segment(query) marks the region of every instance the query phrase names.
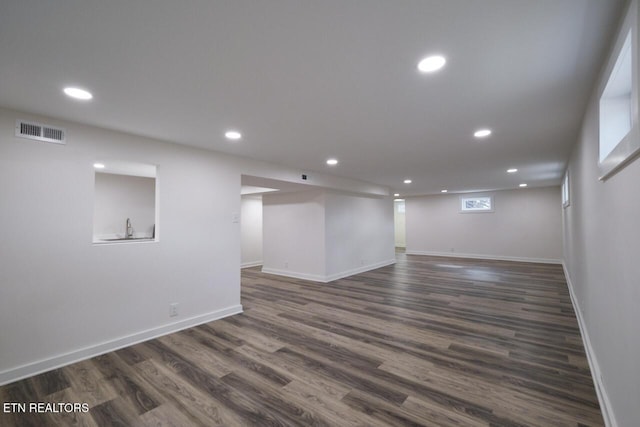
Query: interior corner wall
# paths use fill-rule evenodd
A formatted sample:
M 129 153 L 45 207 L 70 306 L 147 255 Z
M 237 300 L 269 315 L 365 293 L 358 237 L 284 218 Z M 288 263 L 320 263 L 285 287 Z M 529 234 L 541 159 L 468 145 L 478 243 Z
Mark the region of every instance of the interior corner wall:
M 406 198 L 406 228 L 407 254 L 417 254 L 501 259 L 540 262 L 560 263 L 562 258 L 561 200 L 560 187 L 545 187 L 498 191 L 481 194 L 493 196 L 494 212 L 480 213 L 460 213 L 460 195 L 450 194 Z
M 580 136 L 570 158 L 568 169 L 570 186 L 570 204 L 564 211 L 563 219 L 565 272 L 574 298 L 574 303 L 581 325 L 584 339 L 605 416 L 611 426 L 640 426 L 640 411 L 638 407 L 640 392 L 640 284 L 640 198 L 637 191 L 640 180 L 640 157 L 603 182 L 599 180 L 599 141 L 598 92 L 596 87 L 584 118 Z M 635 82 L 640 85 L 638 75 L 634 74 Z
M 233 220 L 234 212 L 240 212 L 240 190 L 241 172 L 236 161 L 217 153 L 4 109 L 0 110 L 0 287 L 0 384 L 8 382 L 139 341 L 242 311 L 240 299 L 240 228 Z M 92 245 L 94 209 L 94 163 L 97 159 L 106 162 L 110 159 L 155 164 L 157 168 L 159 215 L 159 242 Z M 16 119 L 24 119 L 66 128 L 67 145 L 52 144 L 14 137 Z M 179 303 L 177 317 L 169 317 L 170 303 Z
M 262 265 L 263 261 L 263 226 L 262 199 L 262 195 L 247 195 L 241 197 L 241 267 L 248 267 Z
M 395 259 L 393 202 L 390 198 L 357 196 L 328 191 L 325 200 L 326 256 L 326 275 L 328 280 L 333 280 L 394 263 Z
M 318 281 L 324 281 L 325 275 L 325 225 L 324 216 L 325 190 L 309 190 L 300 192 L 267 194 L 263 194 L 263 268 L 264 272 Z

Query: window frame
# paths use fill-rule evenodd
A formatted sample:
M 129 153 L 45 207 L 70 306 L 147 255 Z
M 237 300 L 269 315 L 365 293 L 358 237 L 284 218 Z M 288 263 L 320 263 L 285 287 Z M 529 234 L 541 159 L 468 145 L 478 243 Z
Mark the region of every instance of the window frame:
M 601 136 L 598 137 L 598 165 L 601 181 L 605 181 L 637 158 L 640 153 L 640 145 L 638 89 L 638 51 L 639 47 L 638 38 L 638 0 L 632 0 L 630 3 L 612 49 L 607 60 L 606 66 L 600 80 L 598 103 L 598 119 L 602 121 L 602 115 L 601 101 L 606 98 L 605 92 L 620 57 L 629 34 L 631 34 L 631 62 L 632 72 L 630 107 L 630 130 L 616 145 L 604 159 L 600 159 L 601 143 Z

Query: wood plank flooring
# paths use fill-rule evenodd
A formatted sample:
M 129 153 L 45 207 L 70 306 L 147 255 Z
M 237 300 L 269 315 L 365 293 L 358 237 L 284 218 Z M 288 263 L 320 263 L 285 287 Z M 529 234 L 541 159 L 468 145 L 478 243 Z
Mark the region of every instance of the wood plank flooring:
M 263 274 L 256 268 L 242 270 L 242 301 L 245 313 L 156 339 L 1 387 L 0 402 L 86 402 L 90 407 L 88 413 L 0 413 L 0 426 L 191 426 L 279 426 L 602 426 L 603 422 L 561 266 L 552 265 L 416 256 L 398 254 L 398 264 L 325 284 Z

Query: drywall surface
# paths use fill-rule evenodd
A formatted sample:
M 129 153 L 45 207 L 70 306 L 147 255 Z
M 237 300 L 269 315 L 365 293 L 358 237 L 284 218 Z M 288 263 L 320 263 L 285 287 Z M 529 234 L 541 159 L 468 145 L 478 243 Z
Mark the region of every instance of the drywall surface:
M 263 230 L 262 222 L 263 218 L 262 209 L 262 196 L 257 195 L 242 196 L 241 203 L 241 262 L 243 267 L 261 265 L 263 262 L 262 249 L 263 251 Z
M 0 278 L 0 383 L 139 340 L 240 311 L 240 225 L 232 221 L 232 212 L 240 212 L 240 170 L 218 154 L 96 128 L 4 110 L 0 110 Z M 94 196 L 94 162 L 98 161 L 125 160 L 158 165 L 159 226 L 161 233 L 159 242 L 108 244 L 93 244 Z M 14 125 L 17 118 L 64 127 L 67 131 L 67 145 L 51 144 L 14 137 Z M 170 303 L 178 303 L 178 317 L 169 317 Z
M 389 197 L 363 197 L 335 192 L 327 191 L 325 196 L 326 264 L 326 277 L 331 280 L 390 264 L 395 262 L 393 210 L 393 203 Z
M 263 271 L 312 280 L 323 281 L 325 274 L 325 236 L 324 215 L 325 193 L 322 189 L 298 192 L 277 194 L 263 194 Z
M 564 254 L 566 271 L 576 302 L 591 363 L 611 424 L 619 426 L 640 426 L 640 411 L 638 407 L 640 392 L 640 279 L 640 200 L 637 193 L 640 180 L 640 158 L 634 161 L 604 182 L 599 181 L 598 155 L 599 151 L 598 94 L 595 90 L 584 120 L 580 137 L 571 156 L 568 169 L 570 181 L 570 204 L 564 211 Z
M 126 237 L 126 220 L 129 219 L 132 227 L 134 237 L 151 237 L 153 233 L 153 227 L 155 223 L 155 178 L 133 176 L 116 174 L 102 173 L 97 172 L 95 176 L 94 219 L 94 238 L 102 239 Z
M 406 198 L 406 229 L 407 253 L 419 254 L 450 255 L 546 262 L 562 262 L 561 199 L 559 187 L 546 187 L 499 191 L 479 194 L 493 196 L 494 211 L 483 213 L 460 213 L 460 195 L 452 194 Z

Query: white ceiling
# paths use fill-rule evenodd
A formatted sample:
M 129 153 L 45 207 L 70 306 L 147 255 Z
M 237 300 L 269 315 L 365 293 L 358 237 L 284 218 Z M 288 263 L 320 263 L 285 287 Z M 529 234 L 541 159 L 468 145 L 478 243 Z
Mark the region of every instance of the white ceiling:
M 530 187 L 558 184 L 572 145 L 576 140 L 585 107 L 622 10 L 623 0 L 330 0 L 315 1 L 195 0 L 94 0 L 3 0 L 0 4 L 0 105 L 26 111 L 269 161 L 310 171 L 326 172 L 389 186 L 402 195 L 491 189 L 514 188 L 526 181 Z M 433 52 L 445 55 L 448 61 L 443 71 L 429 76 L 416 72 L 417 61 Z M 64 97 L 62 87 L 76 84 L 92 91 L 95 99 L 85 104 Z M 244 139 L 230 144 L 222 134 L 231 127 L 242 131 Z M 479 127 L 493 128 L 492 137 L 478 142 L 471 135 Z M 341 163 L 332 169 L 324 164 L 328 157 L 337 157 Z M 506 168 L 519 168 L 518 175 L 506 174 Z M 401 182 L 408 176 L 414 181 L 408 186 Z

